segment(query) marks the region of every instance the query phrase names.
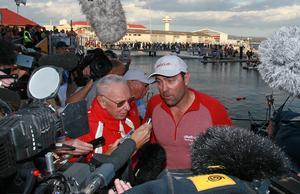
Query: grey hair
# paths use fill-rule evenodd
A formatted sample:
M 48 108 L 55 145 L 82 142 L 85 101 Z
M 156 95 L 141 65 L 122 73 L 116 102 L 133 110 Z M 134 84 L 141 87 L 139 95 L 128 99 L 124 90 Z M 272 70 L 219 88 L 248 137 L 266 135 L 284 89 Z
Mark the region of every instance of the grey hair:
M 117 75 L 113 74 L 110 74 L 103 77 L 98 81 L 96 86 L 97 90 L 96 91 L 97 95 L 101 95 L 105 94 L 109 92 L 109 90 L 113 89 L 115 89 L 110 86 L 113 83 L 120 83 L 127 84 L 126 80 L 124 80 L 122 76 Z

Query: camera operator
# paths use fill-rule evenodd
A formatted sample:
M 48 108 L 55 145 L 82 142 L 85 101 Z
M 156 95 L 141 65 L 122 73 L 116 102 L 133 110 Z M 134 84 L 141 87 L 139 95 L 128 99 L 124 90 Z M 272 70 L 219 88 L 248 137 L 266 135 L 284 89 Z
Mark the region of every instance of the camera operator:
M 87 51 L 87 54 L 83 57 L 75 71 L 71 72 L 77 86 L 77 88 L 75 92 L 68 98 L 66 102 L 68 103 L 72 103 L 77 102 L 86 98 L 87 94 L 88 94 L 93 86 L 94 81 L 104 76 L 111 71 L 112 67 L 112 65 L 110 61 L 105 55 L 102 49 L 93 49 L 95 50 L 91 50 Z
M 112 54 L 114 52 L 105 52 L 101 49 L 96 49 L 91 51 L 87 55 L 83 60 L 81 65 L 85 67 L 81 70 L 80 74 L 84 77 L 88 79 L 86 85 L 85 83 L 82 87 L 78 87 L 77 91 L 70 96 L 67 100 L 67 103 L 73 103 L 85 99 L 87 102 L 87 107 L 89 108 L 93 100 L 96 95 L 96 84 L 99 79 L 106 75 L 110 74 L 114 74 L 122 76 L 125 72 L 125 67 L 122 62 L 115 58 Z
M 16 63 L 17 55 L 19 53 L 17 53 L 15 45 L 9 42 L 3 41 L 5 40 L 0 40 L 0 71 L 1 75 L 10 75 L 15 74 L 16 76 L 16 78 L 9 78 L 0 80 L 3 82 L 0 85 L 0 87 L 9 87 L 15 80 L 20 78 L 25 74 L 27 73 L 27 69 L 19 66 L 18 67 Z
M 21 102 L 19 93 L 20 92 L 11 90 L 13 86 L 15 86 L 16 81 L 20 78 L 27 73 L 27 70 L 17 66 L 16 63 L 17 54 L 15 51 L 15 47 L 12 43 L 4 41 L 5 40 L 0 40 L 0 95 L 0 99 L 3 101 L 1 105 L 1 116 L 3 116 L 12 111 L 14 111 L 18 109 L 20 105 L 20 101 Z M 8 106 L 8 109 L 3 107 L 5 107 Z
M 1 40 L 0 41 L 0 74 L 1 76 L 5 76 L 11 72 L 9 71 L 17 66 L 15 66 L 16 58 L 16 54 L 14 51 L 14 45 L 8 42 Z M 1 77 L 0 83 L 0 87 L 2 88 L 6 88 L 10 86 L 15 80 L 12 78 L 6 78 L 2 79 Z

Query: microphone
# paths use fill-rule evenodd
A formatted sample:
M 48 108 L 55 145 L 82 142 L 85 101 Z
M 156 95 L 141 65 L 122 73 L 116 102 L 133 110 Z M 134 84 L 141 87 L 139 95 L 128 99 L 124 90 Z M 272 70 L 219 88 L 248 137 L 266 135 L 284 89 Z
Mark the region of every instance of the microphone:
M 18 77 L 18 75 L 16 74 L 11 74 L 9 75 L 0 75 L 0 80 L 3 79 L 11 79 L 9 78 L 13 79 L 17 79 Z
M 113 164 L 115 171 L 118 171 L 129 159 L 134 152 L 136 147 L 135 142 L 131 139 L 126 139 L 123 143 L 119 145 L 117 149 L 113 151 L 113 152 L 111 155 L 95 154 L 94 155 L 91 159 L 91 163 L 95 165 L 96 166 L 98 166 L 105 163 L 109 163 Z
M 86 15 L 87 20 L 89 21 L 97 36 L 102 43 L 112 43 L 116 42 L 122 38 L 126 34 L 127 30 L 127 24 L 125 14 L 121 4 L 119 0 L 111 0 L 107 1 L 99 0 L 88 1 L 84 0 L 79 0 L 81 7 L 82 12 Z
M 107 186 L 115 175 L 114 168 L 113 164 L 107 163 L 105 163 L 99 167 L 87 178 L 86 182 L 86 186 L 82 191 L 82 192 L 87 194 L 91 194 L 97 192 L 95 191 L 102 188 L 105 186 Z
M 91 162 L 93 165 L 100 166 L 97 168 L 90 175 L 90 166 L 86 164 L 80 163 L 75 163 L 70 167 L 63 173 L 65 177 L 74 177 L 71 179 L 76 180 L 76 185 L 78 185 L 82 192 L 87 193 L 94 193 L 98 189 L 108 185 L 113 177 L 115 176 L 115 172 L 119 170 L 129 159 L 135 150 L 136 145 L 134 141 L 130 139 L 126 139 L 110 156 L 99 154 L 95 154 L 92 159 Z
M 58 54 L 43 56 L 39 59 L 39 65 L 42 66 L 53 66 L 60 67 L 66 70 L 70 71 L 77 67 L 79 60 L 79 56 L 78 58 L 75 54 L 69 53 L 65 53 L 67 54 Z
M 261 43 L 258 50 L 260 62 L 262 63 L 258 65 L 259 74 L 260 73 L 263 80 L 272 88 L 277 88 L 285 91 L 294 96 L 300 95 L 300 62 L 299 58 L 300 52 L 300 48 L 298 44 L 300 40 L 300 28 L 295 26 L 290 27 L 284 27 L 280 28 L 277 32 L 273 33 L 270 37 Z
M 269 139 L 261 136 L 249 130 L 233 127 L 226 126 L 222 127 L 210 127 L 205 134 L 199 136 L 194 142 L 192 146 L 192 152 L 191 156 L 192 160 L 192 170 L 196 175 L 201 174 L 205 174 L 220 173 L 234 176 L 246 181 L 259 180 L 276 176 L 280 176 L 286 174 L 288 171 L 288 159 L 282 150 Z

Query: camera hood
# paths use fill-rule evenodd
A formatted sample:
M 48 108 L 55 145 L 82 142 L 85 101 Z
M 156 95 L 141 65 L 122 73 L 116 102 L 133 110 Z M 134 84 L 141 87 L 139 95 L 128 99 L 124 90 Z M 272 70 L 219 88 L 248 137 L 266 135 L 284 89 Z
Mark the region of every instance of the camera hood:
M 30 77 L 27 88 L 27 94 L 29 98 L 37 100 L 44 100 L 55 97 L 58 91 L 60 84 L 62 80 L 62 75 L 63 69 L 61 68 L 50 66 L 44 66 L 42 67 L 35 69 Z

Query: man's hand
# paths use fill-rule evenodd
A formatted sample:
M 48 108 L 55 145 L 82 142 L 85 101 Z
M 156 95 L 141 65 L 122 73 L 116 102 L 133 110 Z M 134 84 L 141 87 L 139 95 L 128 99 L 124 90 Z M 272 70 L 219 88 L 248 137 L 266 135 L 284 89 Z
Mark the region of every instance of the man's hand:
M 152 130 L 152 124 L 144 123 L 144 124 L 140 126 L 140 127 L 136 129 L 134 133 L 132 134 L 131 139 L 135 141 L 136 145 L 137 150 L 138 149 L 143 145 L 150 140 L 151 128 Z
M 11 73 L 12 74 L 17 74 L 19 80 L 19 78 L 20 78 L 27 73 L 27 71 L 24 67 L 24 69 L 20 68 L 18 68 L 14 69 Z
M 124 182 L 124 181 L 117 179 L 115 179 L 114 183 L 116 190 L 117 191 L 113 191 L 111 188 L 108 193 L 109 194 L 121 194 L 130 189 L 131 187 L 132 189 L 132 187 L 129 182 L 127 183 Z
M 82 72 L 83 76 L 89 77 L 90 75 L 90 65 L 89 65 L 85 67 Z
M 14 79 L 10 78 L 5 78 L 7 79 L 1 79 L 0 82 L 0 86 L 1 88 L 8 87 L 13 83 L 14 83 Z M 7 75 L 7 74 L 1 71 L 0 70 L 0 75 Z
M 93 145 L 82 141 L 77 139 L 73 139 L 69 140 L 65 140 L 64 142 L 61 143 L 72 146 L 76 148 L 75 150 L 59 149 L 56 151 L 59 153 L 75 155 L 85 155 L 92 151 L 93 151 Z

